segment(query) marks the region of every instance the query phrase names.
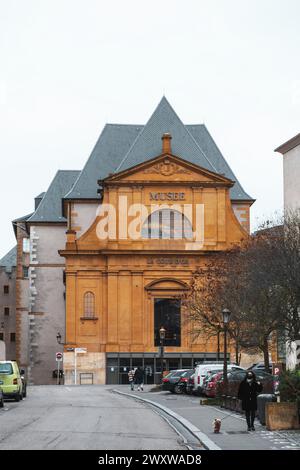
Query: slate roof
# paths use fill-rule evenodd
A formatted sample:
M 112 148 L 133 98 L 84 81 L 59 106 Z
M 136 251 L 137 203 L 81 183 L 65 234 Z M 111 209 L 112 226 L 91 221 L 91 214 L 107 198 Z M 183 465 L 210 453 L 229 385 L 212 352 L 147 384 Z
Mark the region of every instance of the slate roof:
M 71 190 L 65 194 L 65 199 L 99 199 L 97 180 L 103 179 L 111 174 L 127 169 L 161 154 L 162 148 L 161 136 L 168 131 L 172 137 L 172 153 L 190 162 L 214 172 L 220 173 L 236 182 L 231 191 L 231 199 L 254 201 L 243 189 L 220 151 L 204 125 L 184 125 L 175 112 L 164 96 L 146 125 L 136 125 L 106 124 L 85 166 Z
M 59 170 L 56 174 L 42 200 L 33 215 L 27 219 L 27 223 L 38 222 L 66 222 L 66 218 L 62 216 L 62 199 L 66 192 L 70 190 L 80 173 L 79 171 L 71 170 Z
M 15 267 L 16 267 L 17 253 L 17 246 L 16 246 L 10 250 L 1 260 L 0 258 L 0 267 L 5 267 L 6 272 L 11 272 L 12 268 Z
M 116 167 L 120 162 L 122 158 L 127 152 L 135 139 L 143 128 L 143 125 L 132 125 L 110 124 L 106 124 L 87 162 L 71 191 L 65 195 L 65 199 L 100 199 L 97 191 L 100 187 L 96 184 L 98 179 L 103 179 L 115 171 Z
M 219 149 L 211 135 L 205 125 L 201 124 L 202 125 L 186 125 L 189 131 L 202 149 L 204 153 L 208 156 L 210 160 L 213 164 L 215 168 L 217 173 L 221 174 L 234 181 L 235 181 L 235 185 L 230 190 L 231 199 L 236 200 L 253 200 L 244 190 L 241 185 L 237 178 Z

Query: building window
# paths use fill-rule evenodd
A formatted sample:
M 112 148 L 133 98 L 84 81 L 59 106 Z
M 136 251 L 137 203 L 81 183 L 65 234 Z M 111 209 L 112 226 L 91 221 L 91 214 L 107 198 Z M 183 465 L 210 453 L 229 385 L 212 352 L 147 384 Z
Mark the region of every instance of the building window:
M 154 301 L 154 345 L 159 347 L 160 343 L 160 338 L 159 331 L 162 326 L 166 329 L 164 344 L 166 346 L 175 346 L 179 347 L 181 344 L 181 303 L 180 299 L 169 299 L 156 298 Z
M 2 332 L 0 332 L 0 340 L 3 341 L 4 341 L 4 333 Z
M 95 297 L 93 293 L 91 292 L 86 292 L 84 296 L 84 317 L 87 318 L 94 318 L 95 316 Z
M 23 252 L 25 253 L 29 253 L 30 251 L 30 239 L 28 238 L 23 238 Z
M 29 277 L 29 268 L 25 266 L 23 266 L 23 278 L 28 279 Z
M 141 233 L 142 238 L 147 239 L 185 239 L 192 240 L 193 238 L 192 226 L 190 222 L 184 214 L 178 211 L 169 209 L 162 209 L 151 213 L 145 222 L 144 222 Z
M 9 294 L 9 286 L 8 285 L 4 285 L 4 294 Z
M 16 341 L 16 337 L 15 333 L 11 333 L 10 336 L 10 340 L 11 342 L 15 342 Z
M 10 311 L 9 307 L 4 307 L 4 314 L 5 316 L 9 316 L 10 312 Z

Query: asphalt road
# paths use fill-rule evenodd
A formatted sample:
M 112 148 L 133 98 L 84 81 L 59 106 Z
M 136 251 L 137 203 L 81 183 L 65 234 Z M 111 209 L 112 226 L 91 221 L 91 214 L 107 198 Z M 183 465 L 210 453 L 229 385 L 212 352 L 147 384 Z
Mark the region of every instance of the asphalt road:
M 5 408 L 0 410 L 0 449 L 64 449 L 69 450 L 79 449 L 114 450 L 134 449 L 145 450 L 181 450 L 186 449 L 180 437 L 169 424 L 147 406 L 134 400 L 111 393 L 111 386 L 40 386 L 28 387 L 28 393 L 26 399 L 18 403 L 10 401 L 5 402 Z

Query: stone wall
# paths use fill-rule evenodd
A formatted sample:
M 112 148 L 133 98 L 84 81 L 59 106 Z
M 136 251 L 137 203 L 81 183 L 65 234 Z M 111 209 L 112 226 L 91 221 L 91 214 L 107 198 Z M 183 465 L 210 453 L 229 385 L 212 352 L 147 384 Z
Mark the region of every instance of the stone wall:
M 16 342 L 11 340 L 11 334 L 16 334 L 16 294 L 15 290 L 16 276 L 16 270 L 14 267 L 11 272 L 7 272 L 6 268 L 0 266 L 0 333 L 2 333 L 6 348 L 6 357 L 8 360 L 12 360 L 16 358 Z M 6 284 L 9 288 L 9 293 L 7 294 L 4 293 L 4 287 Z M 9 315 L 5 315 L 5 308 L 9 308 Z
M 77 366 L 76 368 L 77 372 L 77 384 L 80 385 L 80 383 L 85 384 L 90 384 L 93 380 L 93 384 L 105 384 L 106 380 L 106 362 L 105 353 L 88 353 L 84 354 L 77 354 L 77 360 L 76 358 Z M 65 385 L 75 385 L 75 352 L 65 352 L 63 356 L 63 365 L 64 371 Z
M 30 323 L 29 327 L 30 339 L 30 352 L 31 382 L 35 384 L 48 384 L 55 383 L 55 379 L 52 378 L 52 373 L 56 366 L 55 353 L 64 349 L 57 343 L 56 336 L 59 331 L 63 341 L 65 333 L 65 289 L 63 280 L 64 272 L 64 263 L 57 251 L 64 246 L 66 227 L 61 225 L 38 225 L 30 227 L 31 251 L 30 286 Z

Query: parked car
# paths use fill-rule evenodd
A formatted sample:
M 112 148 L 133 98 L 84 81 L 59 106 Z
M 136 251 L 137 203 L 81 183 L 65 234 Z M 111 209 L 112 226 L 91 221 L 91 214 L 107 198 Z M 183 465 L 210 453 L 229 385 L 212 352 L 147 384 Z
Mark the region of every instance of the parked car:
M 3 383 L 3 381 L 0 381 L 0 408 L 3 408 L 4 404 L 4 399 L 2 390 L 1 386 Z
M 185 393 L 189 394 L 193 394 L 194 389 L 194 385 L 195 373 L 193 370 L 193 374 L 189 377 L 187 382 L 186 385 L 185 389 Z
M 239 386 L 241 382 L 245 378 L 247 371 L 232 371 L 227 374 L 228 382 L 227 395 L 233 397 L 237 397 L 238 393 Z M 271 394 L 274 393 L 276 378 L 272 375 L 262 370 L 254 371 L 257 380 L 261 382 L 263 386 L 263 393 Z M 216 383 L 216 395 L 220 396 L 225 394 L 223 373 Z
M 212 374 L 211 374 L 209 378 L 203 386 L 203 394 L 208 397 L 212 398 L 216 397 L 216 388 L 218 381 L 223 377 L 223 373 L 222 371 L 218 371 Z
M 255 374 L 257 370 L 264 370 L 265 372 L 265 366 L 264 362 L 258 362 L 260 363 L 255 363 L 250 366 L 247 370 L 252 370 Z M 269 364 L 269 373 L 272 374 L 272 368 L 273 364 L 271 361 Z
M 182 370 L 177 370 L 170 373 L 165 377 L 163 378 L 162 383 L 162 389 L 168 391 L 172 393 L 182 394 L 185 390 L 188 379 L 194 372 L 192 369 L 180 369 Z
M 3 383 L 1 386 L 4 398 L 11 398 L 15 400 L 15 401 L 19 401 L 23 399 L 23 385 L 20 372 L 16 361 L 0 361 L 0 379 Z
M 219 369 L 213 370 L 209 370 L 203 380 L 202 387 L 202 391 L 205 395 L 204 391 L 206 388 L 207 384 L 213 376 L 217 373 L 222 372 L 223 368 L 221 366 Z
M 221 363 L 218 363 L 214 364 L 200 364 L 196 366 L 195 370 L 194 389 L 194 393 L 202 393 L 203 385 L 203 381 L 209 371 L 213 372 L 215 371 L 219 371 L 223 369 L 223 365 Z M 245 370 L 244 368 L 235 364 L 228 364 L 227 367 L 228 371 L 235 370 Z

